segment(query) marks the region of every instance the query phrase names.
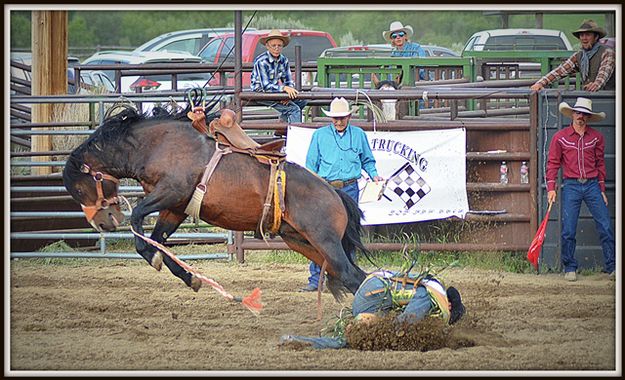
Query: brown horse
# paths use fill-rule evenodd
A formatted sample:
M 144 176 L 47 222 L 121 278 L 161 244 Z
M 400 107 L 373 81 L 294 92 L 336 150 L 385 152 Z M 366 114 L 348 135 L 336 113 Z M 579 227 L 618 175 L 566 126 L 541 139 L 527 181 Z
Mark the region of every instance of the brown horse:
M 118 178 L 133 178 L 139 182 L 147 195 L 133 209 L 130 219 L 131 226 L 143 235 L 143 220 L 148 214 L 159 211 L 159 216 L 150 238 L 162 244 L 186 218 L 185 210 L 209 160 L 216 149 L 216 141 L 192 128 L 185 111 L 175 114 L 161 111 L 159 116 L 140 114 L 129 108 L 108 119 L 82 144 L 73 151 L 67 161 L 63 174 L 65 187 L 75 200 L 80 203 L 90 223 L 99 231 L 113 231 L 124 218 L 118 203 Z M 284 168 L 286 173 L 285 210 L 278 233 L 289 247 L 320 265 L 326 262 L 329 288 L 336 299 L 340 299 L 345 290 L 354 294 L 366 275 L 345 252 L 356 249 L 366 252 L 360 238 L 362 213 L 355 202 L 342 191 L 337 191 L 324 181 L 303 167 L 287 162 Z M 236 231 L 255 231 L 261 217 L 269 182 L 270 168 L 247 154 L 234 153 L 223 156 L 207 184 L 199 218 L 213 225 Z M 163 262 L 172 272 L 197 292 L 202 283 L 197 277 L 141 239 L 135 238 L 136 251 L 159 271 Z

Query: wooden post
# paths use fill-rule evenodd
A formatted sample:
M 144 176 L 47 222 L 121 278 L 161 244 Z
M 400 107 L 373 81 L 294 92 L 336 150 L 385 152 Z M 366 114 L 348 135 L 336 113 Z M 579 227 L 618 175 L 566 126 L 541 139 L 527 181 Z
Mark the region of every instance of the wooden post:
M 507 29 L 509 24 L 509 14 L 504 12 L 501 15 L 501 28 L 503 29 Z
M 67 31 L 68 15 L 67 11 L 32 11 L 32 96 L 39 96 L 67 94 L 67 64 L 68 44 Z M 45 123 L 55 121 L 55 115 L 62 109 L 63 104 L 32 104 L 32 123 Z M 43 152 L 52 150 L 52 138 L 48 135 L 34 135 L 31 139 L 31 152 Z M 51 167 L 33 167 L 31 173 L 37 175 L 49 174 L 53 171 Z M 51 156 L 32 157 L 32 161 L 51 161 Z
M 234 240 L 235 250 L 237 259 L 239 263 L 243 263 L 245 262 L 244 251 L 243 247 L 244 233 L 241 231 L 235 231 Z
M 543 13 L 539 12 L 538 11 L 535 15 L 535 28 L 540 29 L 544 28 L 543 27 Z

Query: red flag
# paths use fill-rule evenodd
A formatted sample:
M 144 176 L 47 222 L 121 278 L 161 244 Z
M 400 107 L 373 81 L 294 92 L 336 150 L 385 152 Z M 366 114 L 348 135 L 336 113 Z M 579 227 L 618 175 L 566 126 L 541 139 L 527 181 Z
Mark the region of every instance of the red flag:
M 542 246 L 544 241 L 546 228 L 552 203 L 549 206 L 544 218 L 535 235 L 532 241 L 529 249 L 527 254 L 527 258 L 537 271 L 538 269 L 538 261 Z

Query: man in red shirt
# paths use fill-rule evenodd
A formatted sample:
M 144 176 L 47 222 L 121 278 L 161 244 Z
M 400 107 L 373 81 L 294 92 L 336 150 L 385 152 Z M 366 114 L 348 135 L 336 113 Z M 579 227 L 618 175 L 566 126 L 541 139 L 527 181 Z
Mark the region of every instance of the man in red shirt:
M 576 281 L 577 264 L 575 257 L 577 223 L 582 201 L 585 202 L 595 221 L 597 230 L 600 236 L 604 259 L 604 271 L 613 277 L 615 268 L 615 242 L 609 212 L 607 207 L 608 201 L 605 191 L 606 170 L 604 156 L 604 138 L 602 134 L 589 126 L 587 122 L 598 121 L 605 118 L 605 113 L 592 113 L 592 100 L 579 97 L 573 107 L 564 102 L 559 105 L 559 110 L 563 115 L 572 119 L 572 123 L 555 134 L 550 144 L 546 175 L 549 204 L 556 200 L 556 180 L 559 168 L 563 168 L 562 205 L 561 259 L 565 274 L 565 280 Z

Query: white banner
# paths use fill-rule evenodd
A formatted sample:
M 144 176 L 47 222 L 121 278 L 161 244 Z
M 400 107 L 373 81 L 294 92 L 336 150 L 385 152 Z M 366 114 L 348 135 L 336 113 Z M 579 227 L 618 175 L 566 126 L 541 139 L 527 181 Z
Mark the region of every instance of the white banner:
M 405 132 L 366 132 L 376 163 L 378 175 L 389 181 L 379 201 L 358 203 L 364 214 L 363 225 L 369 225 L 402 223 L 441 219 L 453 216 L 463 218 L 468 210 L 468 203 L 466 191 L 466 130 L 462 128 L 453 129 Z M 289 126 L 286 147 L 287 160 L 305 167 L 307 151 L 315 129 Z M 363 170 L 359 185 L 361 192 L 369 178 Z

